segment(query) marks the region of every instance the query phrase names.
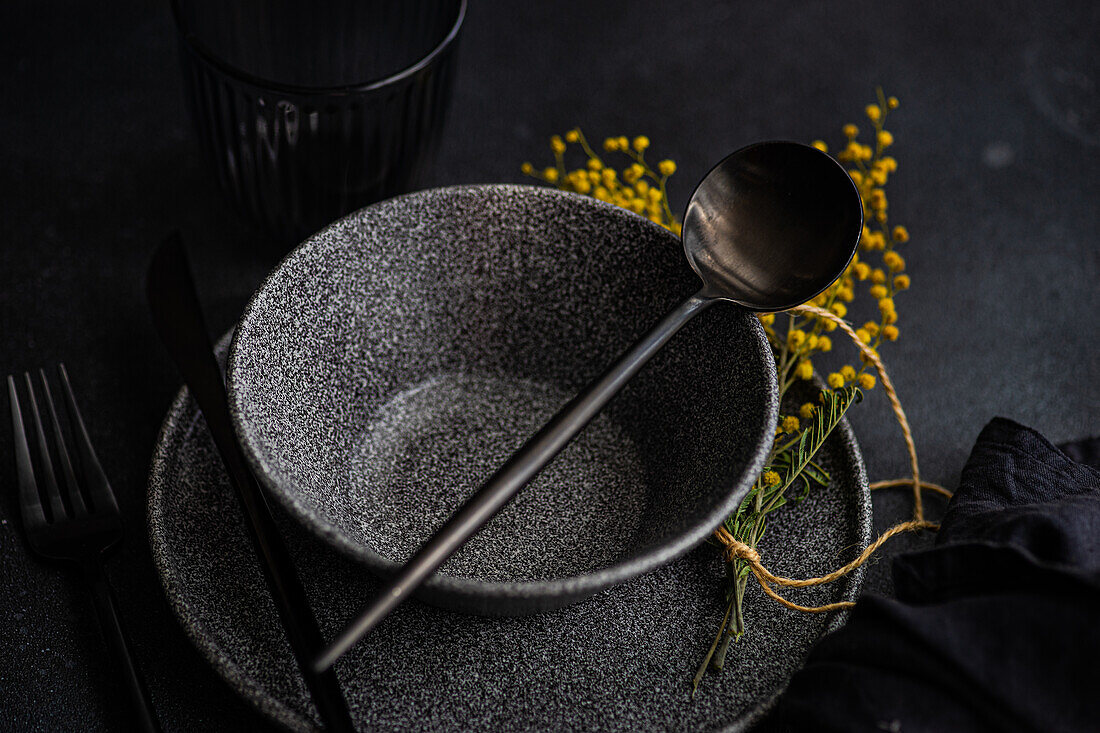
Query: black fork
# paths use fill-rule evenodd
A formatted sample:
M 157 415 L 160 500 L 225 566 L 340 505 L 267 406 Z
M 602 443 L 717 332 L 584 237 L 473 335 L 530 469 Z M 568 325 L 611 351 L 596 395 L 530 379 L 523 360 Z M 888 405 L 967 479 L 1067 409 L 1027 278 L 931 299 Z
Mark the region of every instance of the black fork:
M 74 563 L 81 567 L 89 583 L 103 634 L 121 671 L 134 715 L 131 723 L 146 731 L 159 731 L 146 687 L 135 663 L 127 637 L 121 625 L 115 597 L 107 580 L 102 561 L 103 553 L 122 538 L 122 517 L 115 497 L 92 446 L 63 365 L 58 364 L 58 372 L 72 436 L 69 442 L 65 438 L 46 376 L 42 369 L 38 372 L 43 409 L 48 419 L 54 452 L 50 447 L 30 373 L 23 374 L 31 419 L 30 427 L 35 436 L 38 449 L 37 468 L 32 458 L 15 378 L 8 376 L 8 382 L 19 487 L 19 497 L 25 533 L 31 548 L 42 557 Z

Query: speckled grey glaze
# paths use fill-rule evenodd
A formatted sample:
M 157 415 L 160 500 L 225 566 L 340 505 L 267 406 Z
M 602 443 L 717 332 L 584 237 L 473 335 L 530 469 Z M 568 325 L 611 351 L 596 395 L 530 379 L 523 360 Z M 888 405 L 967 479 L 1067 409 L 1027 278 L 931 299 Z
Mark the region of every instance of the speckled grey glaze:
M 430 190 L 382 202 L 337 222 L 293 251 L 262 284 L 243 315 L 231 347 L 227 380 L 235 426 L 255 471 L 278 502 L 315 534 L 378 573 L 392 572 L 543 422 L 671 309 L 700 287 L 675 236 L 641 217 L 590 198 L 539 187 L 487 185 Z M 687 325 L 568 448 L 423 586 L 422 598 L 450 608 L 491 615 L 511 615 L 560 607 L 670 561 L 700 542 L 736 506 L 762 465 L 777 413 L 773 359 L 757 319 L 734 305 L 720 302 Z
M 801 663 L 814 640 L 843 622 L 842 614 L 810 615 L 783 610 L 751 584 L 746 597 L 747 635 L 733 647 L 724 672 L 707 677 L 693 701 L 689 694 L 691 677 L 710 644 L 724 610 L 721 587 L 722 567 L 714 548 L 703 545 L 670 564 L 563 610 L 516 618 L 487 618 L 443 611 L 414 601 L 401 607 L 335 666 L 359 730 L 586 730 L 742 730 L 763 713 Z M 319 725 L 248 541 L 241 514 L 198 410 L 184 389 L 167 415 L 152 461 L 149 490 L 149 533 L 153 557 L 170 603 L 192 641 L 233 688 L 266 715 L 292 730 L 317 730 Z M 871 537 L 870 498 L 862 458 L 848 425 L 844 422 L 818 455 L 833 479 L 827 488 L 814 491 L 795 511 L 781 510 L 774 515 L 760 549 L 768 567 L 778 574 L 798 577 L 820 574 L 854 558 Z M 280 513 L 279 522 L 326 637 L 331 639 L 379 583 L 352 561 Z M 794 600 L 815 604 L 856 598 L 863 574 L 859 571 L 830 586 L 788 592 Z

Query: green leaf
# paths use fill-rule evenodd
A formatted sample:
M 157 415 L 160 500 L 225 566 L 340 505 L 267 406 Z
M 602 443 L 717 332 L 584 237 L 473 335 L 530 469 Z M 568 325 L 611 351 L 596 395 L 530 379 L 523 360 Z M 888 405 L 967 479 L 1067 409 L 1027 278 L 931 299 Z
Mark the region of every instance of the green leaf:
M 804 430 L 783 475 L 782 487 L 787 488 L 810 463 L 831 432 L 843 417 L 849 407 L 862 399 L 862 392 L 852 384 L 835 390 L 825 390 L 821 392 L 823 402 L 816 411 L 812 422 Z
M 821 486 L 827 486 L 831 479 L 828 473 L 811 461 L 803 468 L 802 477 Z

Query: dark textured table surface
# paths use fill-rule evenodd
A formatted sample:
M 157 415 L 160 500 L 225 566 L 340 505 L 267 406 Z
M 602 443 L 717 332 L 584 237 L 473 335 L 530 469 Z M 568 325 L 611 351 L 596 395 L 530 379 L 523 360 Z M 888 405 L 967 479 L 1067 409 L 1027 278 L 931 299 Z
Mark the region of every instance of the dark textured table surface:
M 903 337 L 882 352 L 911 420 L 925 478 L 952 486 L 979 430 L 994 414 L 1012 417 L 1058 442 L 1100 433 L 1100 353 L 1093 334 L 1100 272 L 1100 61 L 1100 10 L 1093 3 L 1059 4 L 959 2 L 749 4 L 699 1 L 522 3 L 472 1 L 460 49 L 459 72 L 442 151 L 426 185 L 521 180 L 519 162 L 548 160 L 547 137 L 579 124 L 592 136 L 647 134 L 656 153 L 678 161 L 670 197 L 682 208 L 695 181 L 724 153 L 764 137 L 838 142 L 842 123 L 857 122 L 878 84 L 903 102 L 890 119 L 900 166 L 889 185 L 892 221 L 907 224 L 913 240 L 904 247 L 914 288 L 897 299 Z M 71 373 L 95 443 L 127 516 L 129 536 L 108 567 L 166 730 L 227 730 L 262 724 L 190 647 L 163 597 L 145 542 L 144 504 L 149 455 L 179 379 L 153 333 L 141 292 L 150 250 L 172 229 L 186 232 L 212 329 L 227 329 L 280 253 L 229 209 L 199 157 L 184 110 L 170 12 L 160 3 L 8 2 L 0 10 L 0 375 L 64 360 Z M 124 721 L 103 672 L 103 651 L 86 596 L 75 578 L 30 556 L 18 520 L 10 428 L 0 428 L 0 729 L 121 729 Z M 907 462 L 899 431 L 877 389 L 852 415 L 872 480 L 904 476 Z M 879 529 L 908 516 L 910 501 L 901 491 L 874 498 Z M 888 562 L 880 561 L 869 572 L 868 589 L 890 593 Z M 927 537 L 897 539 L 888 552 L 920 546 Z

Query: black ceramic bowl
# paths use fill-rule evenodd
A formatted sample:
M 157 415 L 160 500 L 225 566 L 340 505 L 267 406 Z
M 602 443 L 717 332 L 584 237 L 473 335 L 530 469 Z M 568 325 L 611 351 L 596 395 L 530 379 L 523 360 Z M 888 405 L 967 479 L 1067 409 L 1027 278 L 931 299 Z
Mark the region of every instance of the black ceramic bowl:
M 639 216 L 589 198 L 536 187 L 489 185 L 429 190 L 385 201 L 348 216 L 305 241 L 274 270 L 253 297 L 237 329 L 230 351 L 227 381 L 235 427 L 253 468 L 272 496 L 314 533 L 379 574 L 391 573 L 541 424 L 651 326 L 700 286 L 675 236 Z M 567 449 L 422 587 L 422 599 L 453 609 L 499 616 L 555 609 L 668 562 L 704 539 L 738 504 L 762 466 L 776 424 L 775 362 L 755 316 L 724 302 L 708 309 L 682 330 Z

